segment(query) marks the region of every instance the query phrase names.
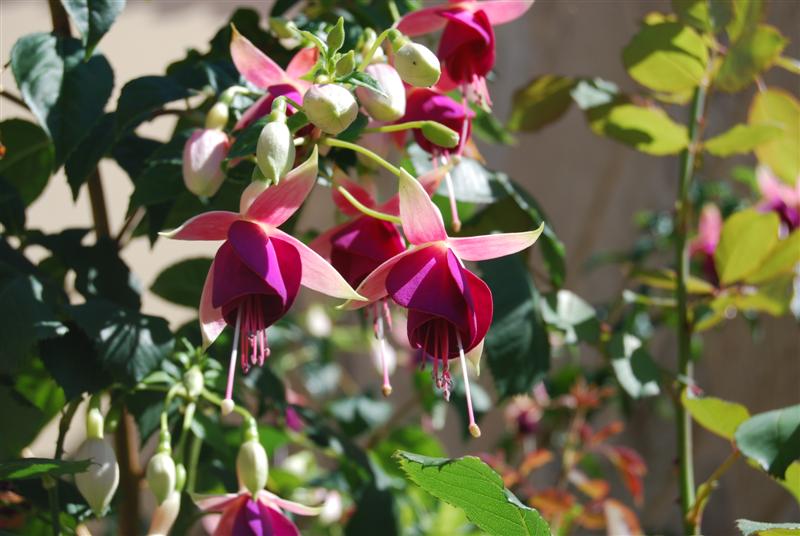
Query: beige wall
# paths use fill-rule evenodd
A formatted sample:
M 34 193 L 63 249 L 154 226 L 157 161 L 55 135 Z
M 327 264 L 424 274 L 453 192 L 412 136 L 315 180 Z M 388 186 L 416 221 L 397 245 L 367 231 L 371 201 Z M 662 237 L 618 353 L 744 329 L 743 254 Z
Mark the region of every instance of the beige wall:
M 593 253 L 629 247 L 636 238 L 631 219 L 638 209 L 670 209 L 676 190 L 677 158 L 650 158 L 590 134 L 580 113 L 573 109 L 564 120 L 540 133 L 520 136 L 516 147 L 487 147 L 484 152 L 490 165 L 501 168 L 525 185 L 542 203 L 567 246 L 570 271 L 567 286 L 592 300 L 603 301 L 618 292 L 622 281 L 616 267 L 587 272 L 581 268 Z M 668 1 L 604 0 L 539 1 L 524 19 L 498 30 L 497 82 L 490 87 L 499 117 L 507 117 L 512 90 L 539 74 L 552 72 L 573 75 L 595 75 L 619 82 L 624 89 L 636 89 L 621 67 L 620 50 L 634 32 L 642 16 L 650 10 L 668 10 Z M 701 386 L 715 395 L 745 403 L 755 412 L 800 402 L 800 334 L 794 321 L 766 320 L 761 340 L 753 342 L 743 321 L 737 320 L 709 335 L 698 374 Z M 150 1 L 129 0 L 126 10 L 100 47 L 115 68 L 117 86 L 136 76 L 159 73 L 169 61 L 182 57 L 187 47 L 201 48 L 237 5 L 251 5 L 266 14 L 266 2 L 181 1 L 175 0 Z M 646 404 L 635 409 L 627 439 L 641 450 L 650 464 L 644 522 L 653 531 L 675 531 L 676 508 L 672 461 L 674 439 L 668 421 Z M 739 517 L 775 521 L 797 520 L 800 513 L 787 494 L 742 464 L 722 479 L 722 488 L 712 498 L 704 527 L 708 534 L 732 534 L 732 520 Z M 85 190 L 73 206 L 64 176 L 58 176 L 28 212 L 29 225 L 49 232 L 68 226 L 90 226 L 89 206 Z M 5 61 L 15 40 L 26 33 L 48 29 L 49 19 L 44 0 L 1 0 L 0 15 L 0 58 Z M 208 245 L 160 241 L 153 250 L 145 240 L 137 240 L 123 254 L 147 287 L 158 272 L 181 257 L 211 254 Z M 100 164 L 114 230 L 120 228 L 130 191 L 129 180 L 113 161 Z M 800 3 L 795 0 L 773 0 L 768 19 L 792 39 L 788 55 L 799 57 Z M 712 134 L 744 118 L 749 97 L 712 96 L 709 130 Z M 709 475 L 729 447 L 699 430 L 697 472 L 698 481 Z M 192 316 L 192 311 L 174 307 L 146 293 L 144 311 L 167 316 L 176 326 Z M 652 352 L 666 365 L 674 362 L 675 346 L 671 336 L 657 337 Z M 165 137 L 171 120 L 161 119 L 140 128 L 148 136 Z M 706 176 L 724 178 L 727 163 L 709 159 Z M 5 101 L 0 101 L 0 119 L 25 115 L 24 111 Z M 781 74 L 768 80 L 798 90 L 798 79 Z M 468 448 L 455 444 L 455 452 L 490 447 L 491 437 Z M 2 84 L 15 90 L 11 73 L 2 73 Z

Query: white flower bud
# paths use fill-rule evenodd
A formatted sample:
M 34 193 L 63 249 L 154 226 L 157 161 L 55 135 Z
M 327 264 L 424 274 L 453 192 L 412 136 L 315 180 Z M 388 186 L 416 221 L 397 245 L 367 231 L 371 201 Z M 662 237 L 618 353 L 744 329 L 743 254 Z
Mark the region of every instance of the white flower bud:
M 426 47 L 417 43 L 407 41 L 396 51 L 394 65 L 402 80 L 411 85 L 417 87 L 430 87 L 438 82 L 441 72 L 440 62 L 434 53 Z
M 89 505 L 96 516 L 101 517 L 109 504 L 117 488 L 119 481 L 119 469 L 114 451 L 108 443 L 99 438 L 87 438 L 74 455 L 74 460 L 83 460 L 88 459 L 92 461 L 86 472 L 75 474 L 75 483 L 79 491 Z
M 268 181 L 276 183 L 290 171 L 295 159 L 295 149 L 291 132 L 285 122 L 279 121 L 271 121 L 264 126 L 258 138 L 256 153 L 256 161 L 261 172 Z
M 391 122 L 397 120 L 405 114 L 406 104 L 405 90 L 403 82 L 395 68 L 387 64 L 373 64 L 366 67 L 365 72 L 374 78 L 384 93 L 383 95 L 363 86 L 356 89 L 356 94 L 361 104 L 372 118 L 378 121 Z
M 251 439 L 244 442 L 241 446 L 237 455 L 236 464 L 236 470 L 239 483 L 252 493 L 255 494 L 262 490 L 266 484 L 268 477 L 268 461 L 266 452 L 263 447 L 257 439 Z
M 183 179 L 188 190 L 198 196 L 211 197 L 218 191 L 225 177 L 220 165 L 228 154 L 229 142 L 227 134 L 223 131 L 212 129 L 202 129 L 194 132 L 185 145 L 183 155 Z
M 170 454 L 166 452 L 159 452 L 152 457 L 147 465 L 146 474 L 146 478 L 148 485 L 155 496 L 158 504 L 163 503 L 166 499 L 176 488 L 176 466 Z
M 204 386 L 204 378 L 201 371 L 198 367 L 194 366 L 183 375 L 183 382 L 190 397 L 194 399 L 200 395 Z
M 343 132 L 356 119 L 358 112 L 358 105 L 352 94 L 344 87 L 334 84 L 315 84 L 309 88 L 305 94 L 303 102 L 303 109 L 309 120 L 316 126 L 326 133 L 333 135 Z
M 181 497 L 179 491 L 172 491 L 160 505 L 154 510 L 150 526 L 148 532 L 148 536 L 167 536 L 167 535 L 177 519 L 180 509 Z

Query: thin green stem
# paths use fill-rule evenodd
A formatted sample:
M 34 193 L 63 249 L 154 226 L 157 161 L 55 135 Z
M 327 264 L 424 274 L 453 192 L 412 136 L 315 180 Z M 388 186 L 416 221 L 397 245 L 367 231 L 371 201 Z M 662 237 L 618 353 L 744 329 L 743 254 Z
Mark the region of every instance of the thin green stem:
M 206 389 L 202 390 L 202 397 L 213 404 L 221 407 L 223 401 L 221 398 L 212 392 Z M 237 413 L 241 416 L 246 420 L 254 419 L 248 410 L 241 406 L 235 403 L 233 411 Z
M 371 209 L 360 202 L 348 191 L 344 187 L 340 186 L 337 189 L 356 209 L 366 215 L 376 219 L 393 223 L 400 224 L 401 220 L 399 217 L 384 213 Z
M 689 193 L 694 175 L 697 151 L 700 145 L 701 123 L 705 108 L 707 93 L 707 86 L 701 84 L 695 91 L 691 105 L 689 125 L 689 144 L 681 155 L 680 177 L 676 210 L 676 227 L 675 256 L 677 280 L 676 294 L 678 317 L 677 335 L 678 341 L 678 375 L 690 381 L 693 376 L 693 366 L 691 360 L 691 341 L 693 327 L 690 318 L 686 282 L 689 275 L 689 254 L 687 244 L 687 238 L 691 211 Z M 695 502 L 692 427 L 691 417 L 678 399 L 675 404 L 681 495 L 682 517 L 684 524 L 684 533 L 688 535 L 698 534 L 698 528 L 693 520 L 688 515 Z
M 686 517 L 686 521 L 699 527 L 705 506 L 712 492 L 715 488 L 719 479 L 729 470 L 740 457 L 740 451 L 734 450 L 726 459 L 698 489 L 698 493 L 695 502 Z
M 421 120 L 419 121 L 414 121 L 396 124 L 383 125 L 379 127 L 373 127 L 365 128 L 363 132 L 370 133 L 382 133 L 403 131 L 413 129 L 421 129 L 427 123 L 434 123 L 431 121 L 427 121 Z
M 48 491 L 48 495 L 52 527 L 54 536 L 58 536 L 61 534 L 59 497 L 58 490 L 58 483 L 55 481 L 49 483 Z
M 189 459 L 189 464 L 187 471 L 186 491 L 190 494 L 194 492 L 196 479 L 197 468 L 202 445 L 202 440 L 197 436 L 192 434 L 192 441 L 190 446 Z
M 348 142 L 334 138 L 325 138 L 320 142 L 333 147 L 337 147 L 351 150 L 364 155 L 371 159 L 398 177 L 402 177 L 403 171 L 368 149 L 364 147 Z
M 394 28 L 390 28 L 385 30 L 377 37 L 375 41 L 364 56 L 361 62 L 358 67 L 357 71 L 363 71 L 370 63 L 375 53 L 392 30 Z
M 74 416 L 83 397 L 75 397 L 68 405 L 63 412 L 59 423 L 59 427 L 54 458 L 58 460 L 62 458 L 64 451 L 64 440 Z M 60 502 L 57 478 L 47 477 L 43 481 L 46 485 L 48 492 L 48 496 L 53 534 L 57 536 L 61 534 L 60 515 Z

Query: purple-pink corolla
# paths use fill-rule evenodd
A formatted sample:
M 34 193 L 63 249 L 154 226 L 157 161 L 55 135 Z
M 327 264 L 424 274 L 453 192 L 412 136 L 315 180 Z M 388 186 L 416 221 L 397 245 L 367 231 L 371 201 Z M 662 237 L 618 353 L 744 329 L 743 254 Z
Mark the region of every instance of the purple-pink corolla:
M 195 496 L 195 502 L 200 509 L 210 514 L 203 517 L 203 524 L 206 531 L 214 536 L 300 536 L 300 532 L 294 524 L 282 511 L 286 511 L 299 515 L 310 516 L 319 514 L 319 509 L 310 507 L 284 499 L 266 490 L 261 490 L 254 494 L 244 489 L 240 493 L 211 496 Z
M 466 360 L 480 357 L 484 339 L 492 320 L 492 295 L 488 286 L 464 266 L 463 260 L 477 261 L 490 259 L 518 252 L 532 245 L 544 228 L 526 232 L 467 237 L 448 237 L 441 214 L 420 183 L 401 170 L 399 189 L 399 210 L 402 229 L 412 248 L 384 262 L 359 285 L 358 291 L 368 302 L 350 303 L 350 307 L 361 307 L 389 296 L 399 305 L 408 310 L 407 335 L 412 348 L 420 349 L 434 361 L 433 373 L 438 387 L 448 396 L 451 383 L 448 360 L 460 358 L 465 385 L 470 434 L 477 438 L 481 433 L 474 419 L 467 371 Z
M 723 223 L 721 213 L 716 205 L 709 203 L 702 208 L 698 224 L 698 235 L 689 243 L 689 250 L 690 256 L 700 259 L 702 263 L 703 270 L 707 278 L 716 286 L 719 282 L 714 257 L 715 252 L 720 239 Z
M 318 171 L 316 146 L 308 160 L 293 170 L 277 185 L 266 188 L 256 196 L 250 196 L 250 188 L 260 183 L 253 183 L 243 195 L 240 212 L 214 211 L 198 215 L 164 236 L 180 240 L 225 240 L 217 252 L 206 279 L 199 309 L 200 322 L 204 346 L 211 345 L 227 324 L 234 327 L 234 341 L 228 375 L 226 395 L 223 411 L 232 410 L 232 389 L 238 345 L 244 373 L 253 365 L 262 365 L 269 352 L 266 329 L 288 312 L 301 285 L 334 297 L 357 300 L 361 298 L 335 269 L 314 251 L 297 239 L 278 229 L 299 207 L 315 184 Z

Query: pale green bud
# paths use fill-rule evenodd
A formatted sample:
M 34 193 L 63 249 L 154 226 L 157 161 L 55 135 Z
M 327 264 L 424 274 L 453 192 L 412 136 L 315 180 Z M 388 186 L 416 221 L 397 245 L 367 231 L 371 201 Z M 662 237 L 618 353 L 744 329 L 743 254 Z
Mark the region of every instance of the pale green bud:
M 407 41 L 395 51 L 395 61 L 394 65 L 402 80 L 411 85 L 417 87 L 432 87 L 439 79 L 441 72 L 440 62 L 434 53 L 425 46 L 409 41 Z
M 259 136 L 256 151 L 256 160 L 260 171 L 268 181 L 276 183 L 290 171 L 295 159 L 295 149 L 292 135 L 285 122 L 277 121 L 271 121 L 265 125 Z
M 176 471 L 176 475 L 175 490 L 179 492 L 183 490 L 186 482 L 186 477 L 187 475 L 185 467 L 182 463 L 175 464 Z
M 426 121 L 421 128 L 421 132 L 426 139 L 434 144 L 447 148 L 453 148 L 457 146 L 459 142 L 459 135 L 457 132 L 442 124 L 434 121 Z
M 263 447 L 257 439 L 251 439 L 244 442 L 241 446 L 237 455 L 236 464 L 236 470 L 239 483 L 247 489 L 253 494 L 257 493 L 265 487 L 268 477 L 268 461 L 266 452 Z
M 291 39 L 297 37 L 296 31 L 296 27 L 292 21 L 288 21 L 279 17 L 270 17 L 268 22 L 270 30 L 280 39 Z
M 226 125 L 229 118 L 229 108 L 227 104 L 221 101 L 214 104 L 206 115 L 205 126 L 208 129 L 213 129 L 222 130 Z
M 146 478 L 148 485 L 155 496 L 158 504 L 163 503 L 172 491 L 176 490 L 176 466 L 170 454 L 166 452 L 159 452 L 152 457 L 147 465 L 146 474 Z
M 90 437 L 85 440 L 74 455 L 74 460 L 91 460 L 92 462 L 86 471 L 75 475 L 75 484 L 81 494 L 87 502 L 96 516 L 101 517 L 109 504 L 117 488 L 119 481 L 119 469 L 114 451 L 109 444 L 102 439 L 94 437 Z
M 303 102 L 303 109 L 310 122 L 327 134 L 336 135 L 344 131 L 356 118 L 358 114 L 358 105 L 352 94 L 344 87 L 334 84 L 314 84 L 306 91 Z
M 183 382 L 189 397 L 193 399 L 198 397 L 202 392 L 204 385 L 204 378 L 201 371 L 198 367 L 194 366 L 183 375 Z
M 405 88 L 401 79 L 395 68 L 387 64 L 373 64 L 366 67 L 365 73 L 373 77 L 382 90 L 383 95 L 367 87 L 360 86 L 356 88 L 356 95 L 370 116 L 377 121 L 390 122 L 394 121 L 405 115 L 406 103 Z

